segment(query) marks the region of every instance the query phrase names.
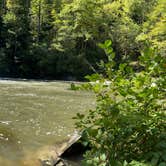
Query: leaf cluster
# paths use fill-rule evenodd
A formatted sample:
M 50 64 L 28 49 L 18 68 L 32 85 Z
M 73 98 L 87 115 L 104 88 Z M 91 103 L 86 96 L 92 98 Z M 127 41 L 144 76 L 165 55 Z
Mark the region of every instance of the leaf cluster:
M 165 98 L 166 94 L 166 90 L 165 79 L 166 81 L 165 67 L 166 61 L 157 51 L 151 48 L 147 48 L 142 52 L 138 62 L 140 70 L 134 71 L 133 67 L 126 63 L 118 65 L 118 70 L 114 58 L 114 54 L 109 40 L 104 43 L 99 45 L 105 50 L 108 57 L 108 62 L 101 65 L 105 73 L 101 75 L 97 74 L 87 77 L 92 81 L 96 83 L 90 85 L 96 96 L 96 100 L 97 102 L 96 109 L 90 110 L 87 116 L 81 115 L 77 116 L 78 120 L 76 124 L 79 129 L 83 131 L 83 137 L 85 140 L 84 144 L 89 144 L 92 149 L 85 154 L 85 159 L 84 164 L 91 166 L 105 166 L 140 165 L 142 166 L 147 164 L 156 166 L 159 165 L 161 166 L 166 165 L 166 121 L 166 115 L 165 110 L 166 102 Z

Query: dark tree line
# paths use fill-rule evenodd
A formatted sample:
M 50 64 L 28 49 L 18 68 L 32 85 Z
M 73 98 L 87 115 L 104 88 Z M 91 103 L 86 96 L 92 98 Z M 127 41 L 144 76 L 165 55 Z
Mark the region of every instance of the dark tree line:
M 144 46 L 144 42 L 148 41 L 155 47 L 159 48 L 163 55 L 165 54 L 166 43 L 165 42 L 166 35 L 165 24 L 165 15 L 166 7 L 164 0 L 153 0 L 149 1 L 145 0 L 115 0 L 58 0 L 0 0 L 0 76 L 9 77 L 39 78 L 56 79 L 71 79 L 71 77 L 82 80 L 85 75 L 98 71 L 97 63 L 101 60 L 106 60 L 105 53 L 98 47 L 98 43 L 102 42 L 108 39 L 112 40 L 116 56 L 116 60 L 120 62 L 129 60 L 136 61 L 140 51 Z

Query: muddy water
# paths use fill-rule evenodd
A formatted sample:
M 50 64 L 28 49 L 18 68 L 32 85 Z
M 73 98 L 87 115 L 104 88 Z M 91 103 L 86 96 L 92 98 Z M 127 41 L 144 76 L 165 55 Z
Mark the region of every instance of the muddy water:
M 38 158 L 47 158 L 50 154 L 54 153 L 54 146 L 63 141 L 69 138 L 71 134 L 74 130 L 74 122 L 72 118 L 77 112 L 84 113 L 88 109 L 94 107 L 94 96 L 90 93 L 85 92 L 73 91 L 69 90 L 70 84 L 62 82 L 46 82 L 24 81 L 0 81 L 0 165 L 7 166 L 27 166 L 40 165 Z

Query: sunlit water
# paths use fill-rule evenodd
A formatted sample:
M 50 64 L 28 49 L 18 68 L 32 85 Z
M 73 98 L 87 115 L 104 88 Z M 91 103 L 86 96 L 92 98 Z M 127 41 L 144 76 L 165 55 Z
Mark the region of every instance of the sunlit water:
M 74 122 L 72 118 L 77 112 L 84 113 L 87 109 L 91 108 L 95 105 L 94 98 L 92 94 L 87 92 L 73 91 L 69 90 L 71 84 L 60 82 L 46 82 L 24 81 L 2 81 L 1 79 L 0 84 L 0 166 L 30 166 L 38 164 L 38 157 L 43 153 L 47 154 L 50 148 L 59 143 L 65 140 L 70 137 L 74 130 Z

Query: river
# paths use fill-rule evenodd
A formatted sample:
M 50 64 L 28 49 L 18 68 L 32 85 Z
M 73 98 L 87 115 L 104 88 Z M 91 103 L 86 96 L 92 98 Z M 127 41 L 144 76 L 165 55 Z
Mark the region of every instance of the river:
M 47 155 L 54 152 L 54 146 L 66 140 L 70 137 L 74 130 L 74 122 L 72 118 L 77 112 L 83 113 L 87 110 L 95 106 L 94 97 L 91 93 L 82 91 L 73 91 L 69 90 L 70 86 L 70 83 L 62 82 L 27 81 L 20 81 L 0 80 L 0 165 L 7 166 L 35 166 L 40 165 L 38 158 L 43 157 L 47 158 Z

